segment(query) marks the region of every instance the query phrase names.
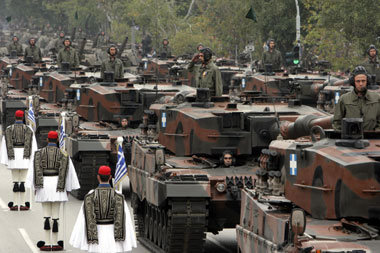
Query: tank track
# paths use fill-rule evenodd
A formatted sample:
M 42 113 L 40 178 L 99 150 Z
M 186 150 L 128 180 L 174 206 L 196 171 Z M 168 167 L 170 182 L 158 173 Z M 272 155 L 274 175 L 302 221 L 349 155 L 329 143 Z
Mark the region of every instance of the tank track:
M 136 231 L 140 242 L 154 252 L 184 253 L 197 252 L 203 252 L 206 235 L 208 218 L 208 200 L 203 198 L 176 198 L 168 200 L 168 206 L 160 208 L 145 202 L 141 202 L 138 200 L 133 200 L 134 217 L 136 226 Z M 136 199 L 136 196 L 131 198 Z

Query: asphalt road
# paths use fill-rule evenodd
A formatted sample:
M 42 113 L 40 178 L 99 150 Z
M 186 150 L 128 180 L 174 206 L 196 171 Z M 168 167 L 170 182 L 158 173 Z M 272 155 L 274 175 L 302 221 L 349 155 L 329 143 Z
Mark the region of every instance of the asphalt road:
M 0 165 L 0 253 L 9 253 L 40 252 L 36 245 L 39 240 L 43 240 L 43 217 L 41 204 L 31 201 L 31 211 L 10 211 L 7 205 L 11 201 L 13 185 L 11 181 L 11 173 L 4 165 Z M 84 252 L 71 247 L 68 243 L 73 226 L 82 203 L 70 195 L 69 200 L 61 210 L 59 239 L 65 241 L 65 251 L 70 252 Z M 215 253 L 230 252 L 236 252 L 236 239 L 235 230 L 230 229 L 222 232 L 218 235 L 207 234 L 207 240 L 205 246 L 205 252 Z M 151 252 L 138 242 L 138 247 L 131 252 L 139 253 Z M 30 196 L 29 191 L 27 191 L 27 200 Z M 7 152 L 1 149 L 0 152 Z M 129 206 L 129 201 L 127 200 Z

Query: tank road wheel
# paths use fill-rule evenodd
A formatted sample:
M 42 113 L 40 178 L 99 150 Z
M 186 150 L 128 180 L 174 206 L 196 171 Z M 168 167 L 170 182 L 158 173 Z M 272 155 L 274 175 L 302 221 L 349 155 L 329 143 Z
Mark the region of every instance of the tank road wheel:
M 144 225 L 145 223 L 144 230 L 144 234 L 145 238 L 148 238 L 149 240 L 149 226 L 150 218 L 149 205 L 147 202 L 145 205 L 145 214 Z
M 203 252 L 207 228 L 208 212 L 208 202 L 206 199 L 198 198 L 184 198 L 182 199 L 172 199 L 169 203 L 169 209 L 167 213 L 167 229 L 165 246 L 161 247 L 167 252 Z
M 133 210 L 135 224 L 137 237 L 144 237 L 144 215 L 143 210 L 144 212 L 144 207 L 143 202 L 140 201 L 136 193 L 132 193 L 131 200 L 131 202 Z
M 158 222 L 159 218 L 158 209 L 159 208 L 155 207 L 153 209 L 153 218 L 154 216 L 153 221 L 153 241 L 156 245 L 160 244 L 158 242 L 159 224 L 159 220 Z

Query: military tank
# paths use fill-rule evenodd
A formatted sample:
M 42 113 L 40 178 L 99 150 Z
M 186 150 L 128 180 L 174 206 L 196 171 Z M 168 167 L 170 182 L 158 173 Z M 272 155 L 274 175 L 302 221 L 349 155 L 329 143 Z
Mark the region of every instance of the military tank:
M 331 118 L 320 118 L 309 115 L 299 119 L 294 123 L 283 123 L 282 128 L 283 137 L 296 138 L 302 136 L 308 136 L 292 140 L 273 140 L 267 149 L 262 150 L 259 160 L 260 168 L 257 172 L 256 184 L 250 189 L 246 187 L 242 192 L 241 213 L 240 222 L 236 230 L 239 252 L 361 252 L 377 252 L 380 246 L 379 230 L 380 226 L 380 209 L 379 144 L 380 134 L 376 132 L 363 132 L 363 119 L 344 119 L 342 123 L 342 132 L 331 131 Z
M 132 158 L 128 171 L 131 184 L 132 204 L 139 240 L 149 246 L 151 250 L 159 252 L 202 252 L 205 239 L 206 232 L 217 233 L 225 228 L 234 228 L 239 221 L 241 196 L 240 191 L 243 187 L 252 188 L 254 184 L 255 172 L 258 168 L 255 159 L 262 148 L 268 147 L 271 140 L 276 139 L 280 132 L 279 121 L 287 120 L 294 121 L 301 115 L 309 114 L 323 116 L 329 115 L 319 110 L 291 101 L 289 107 L 287 103 L 279 102 L 274 103 L 268 102 L 254 103 L 248 100 L 232 104 L 228 96 L 210 98 L 209 89 L 198 89 L 196 96 L 186 96 L 180 99 L 152 104 L 146 114 L 142 129 L 145 137 L 136 138 L 132 145 Z M 233 166 L 225 167 L 220 163 L 221 155 L 227 150 L 233 154 L 236 160 Z

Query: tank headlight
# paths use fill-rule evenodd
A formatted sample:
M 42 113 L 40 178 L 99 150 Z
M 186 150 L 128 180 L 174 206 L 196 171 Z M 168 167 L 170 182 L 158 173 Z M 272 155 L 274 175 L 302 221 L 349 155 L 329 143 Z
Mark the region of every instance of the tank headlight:
M 217 183 L 216 186 L 217 191 L 221 193 L 224 192 L 225 192 L 226 188 L 226 185 L 223 183 Z

